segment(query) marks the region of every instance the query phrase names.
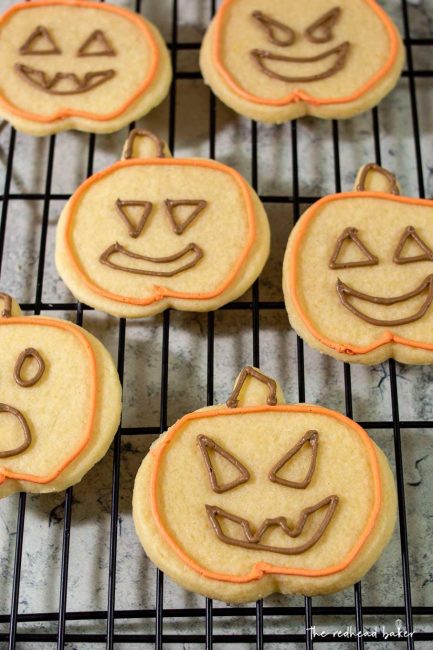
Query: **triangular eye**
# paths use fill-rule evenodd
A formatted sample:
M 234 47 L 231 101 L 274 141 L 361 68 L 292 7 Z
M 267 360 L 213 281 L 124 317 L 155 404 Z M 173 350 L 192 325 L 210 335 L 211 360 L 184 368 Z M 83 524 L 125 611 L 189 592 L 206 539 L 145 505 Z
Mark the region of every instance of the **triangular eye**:
M 124 200 L 117 199 L 115 206 L 118 214 L 126 225 L 130 236 L 136 239 L 141 233 L 152 209 L 152 203 L 147 201 L 140 201 Z
M 273 482 L 286 486 L 299 489 L 303 489 L 307 487 L 311 480 L 315 470 L 318 447 L 318 441 L 319 435 L 317 431 L 311 430 L 306 433 L 298 442 L 295 446 L 290 449 L 271 469 L 269 473 L 269 479 Z M 277 474 L 308 442 L 311 450 L 311 457 L 309 466 L 305 477 L 301 480 L 291 480 L 283 478 L 277 476 Z
M 37 26 L 24 43 L 19 49 L 19 53 L 22 55 L 39 55 L 60 54 L 61 52 L 60 48 L 58 47 L 53 38 L 45 27 L 41 26 Z
M 207 205 L 207 201 L 203 200 L 176 200 L 166 199 L 164 203 L 165 203 L 170 221 L 173 229 L 176 234 L 181 235 L 184 231 L 199 215 L 203 211 Z M 178 210 L 179 207 L 193 208 L 193 210 Z
M 295 32 L 288 26 L 281 22 L 276 20 L 260 11 L 254 11 L 251 15 L 258 24 L 267 34 L 269 42 L 281 47 L 292 45 L 295 40 Z
M 397 246 L 393 259 L 394 263 L 401 264 L 420 261 L 433 261 L 433 251 L 427 243 L 423 241 L 413 226 L 408 226 L 405 230 Z M 403 254 L 405 248 L 407 250 L 414 247 L 411 245 L 414 245 L 423 252 L 419 254 L 411 255 Z
M 337 269 L 359 267 L 369 266 L 378 264 L 378 258 L 369 251 L 365 245 L 360 239 L 356 228 L 350 227 L 344 230 L 338 238 L 332 255 L 329 264 L 329 269 Z M 356 250 L 356 256 L 359 258 L 362 253 L 363 259 L 350 259 L 354 256 L 349 249 L 354 243 Z
M 200 434 L 197 438 L 209 476 L 213 491 L 217 493 L 223 493 L 236 487 L 248 481 L 250 477 L 249 473 L 242 463 L 231 454 L 225 450 L 209 437 Z M 215 467 L 217 459 L 219 460 L 223 459 L 231 465 L 231 476 L 233 473 L 233 468 L 237 470 L 238 476 L 226 482 L 220 482 Z M 221 474 L 226 468 L 219 462 L 219 469 L 218 473 Z M 212 459 L 210 452 L 212 452 Z
M 116 52 L 108 40 L 103 31 L 99 30 L 95 30 L 86 40 L 80 48 L 79 48 L 77 56 L 79 57 L 102 56 L 115 56 Z
M 334 7 L 309 26 L 306 30 L 306 35 L 309 40 L 315 43 L 325 43 L 333 39 L 332 29 L 339 18 L 341 14 L 341 7 Z

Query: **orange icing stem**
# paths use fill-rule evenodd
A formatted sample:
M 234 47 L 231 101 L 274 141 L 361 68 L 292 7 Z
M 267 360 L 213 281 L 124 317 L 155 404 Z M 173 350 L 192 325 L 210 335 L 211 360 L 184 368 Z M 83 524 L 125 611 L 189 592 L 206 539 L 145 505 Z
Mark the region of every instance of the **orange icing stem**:
M 107 169 L 95 174 L 84 182 L 75 192 L 68 203 L 67 210 L 65 233 L 65 246 L 70 264 L 81 280 L 92 292 L 114 301 L 134 305 L 148 305 L 161 300 L 165 297 L 170 297 L 193 300 L 207 300 L 221 295 L 235 281 L 245 262 L 256 240 L 256 222 L 253 202 L 250 190 L 246 182 L 237 171 L 216 161 L 204 159 L 203 160 L 193 159 L 154 158 L 141 160 L 131 159 L 119 161 Z M 145 298 L 137 298 L 113 293 L 96 284 L 85 272 L 74 253 L 72 239 L 74 214 L 83 195 L 94 183 L 120 169 L 127 167 L 158 166 L 166 165 L 184 167 L 201 167 L 221 172 L 227 174 L 233 178 L 240 189 L 245 203 L 249 230 L 249 234 L 245 245 L 239 257 L 229 274 L 219 286 L 213 291 L 198 293 L 190 293 L 179 291 L 175 291 L 163 286 L 154 286 L 154 294 Z
M 23 325 L 32 325 L 53 327 L 64 330 L 70 333 L 79 340 L 83 347 L 88 360 L 89 368 L 89 374 L 91 382 L 90 395 L 90 412 L 87 426 L 83 437 L 79 444 L 73 453 L 69 455 L 55 471 L 50 474 L 45 476 L 41 476 L 25 473 L 16 472 L 0 466 L 0 484 L 7 478 L 41 484 L 46 484 L 55 480 L 64 470 L 68 466 L 79 456 L 90 440 L 94 427 L 96 409 L 97 389 L 97 379 L 96 360 L 94 351 L 89 341 L 83 332 L 79 329 L 66 322 L 53 319 L 48 319 L 41 317 L 13 317 L 5 319 L 0 319 L 0 326 L 4 326 L 16 324 Z
M 395 62 L 398 54 L 398 38 L 396 29 L 391 20 L 382 8 L 373 0 L 365 0 L 373 12 L 377 15 L 384 25 L 390 40 L 390 53 L 386 62 L 369 81 L 362 85 L 358 90 L 347 96 L 322 98 L 315 97 L 300 89 L 296 89 L 286 96 L 276 99 L 260 97 L 249 92 L 239 84 L 229 72 L 222 61 L 222 48 L 224 21 L 229 8 L 236 0 L 224 0 L 215 18 L 214 37 L 212 45 L 212 53 L 214 64 L 222 78 L 235 93 L 244 99 L 256 104 L 272 106 L 283 106 L 302 101 L 315 106 L 348 103 L 357 100 L 370 90 L 389 73 Z
M 364 546 L 376 523 L 381 508 L 382 498 L 381 478 L 376 450 L 374 444 L 366 432 L 356 423 L 340 413 L 318 406 L 300 405 L 286 405 L 245 407 L 234 410 L 223 408 L 217 408 L 204 412 L 196 412 L 186 415 L 169 430 L 157 450 L 151 452 L 154 456 L 154 463 L 151 478 L 151 509 L 154 520 L 163 538 L 185 564 L 198 573 L 209 579 L 240 584 L 257 580 L 267 574 L 304 576 L 309 577 L 322 577 L 341 572 L 350 565 Z M 158 496 L 158 476 L 164 454 L 167 448 L 184 424 L 192 420 L 223 416 L 235 417 L 243 414 L 260 413 L 274 413 L 276 412 L 293 412 L 321 414 L 337 420 L 349 427 L 360 437 L 367 451 L 374 485 L 374 502 L 366 525 L 356 543 L 347 555 L 341 562 L 322 569 L 306 569 L 275 566 L 264 562 L 256 563 L 248 574 L 241 575 L 234 575 L 216 572 L 210 570 L 200 565 L 186 553 L 168 529 L 159 509 Z
M 112 120 L 121 115 L 148 89 L 155 77 L 160 59 L 159 50 L 155 39 L 147 23 L 139 16 L 118 6 L 100 3 L 89 0 L 32 0 L 32 2 L 23 2 L 15 5 L 6 11 L 0 19 L 0 29 L 7 20 L 16 13 L 23 10 L 27 11 L 41 7 L 62 6 L 74 8 L 78 7 L 94 9 L 115 14 L 124 18 L 135 24 L 141 32 L 150 50 L 150 65 L 148 73 L 135 92 L 115 110 L 105 114 L 69 108 L 61 108 L 49 115 L 41 115 L 29 112 L 21 109 L 0 96 L 0 104 L 13 114 L 24 119 L 42 123 L 48 123 L 72 117 L 79 117 L 101 122 Z
M 341 343 L 332 340 L 323 335 L 312 322 L 303 305 L 298 293 L 299 286 L 297 268 L 297 261 L 304 236 L 311 221 L 318 216 L 318 212 L 322 206 L 334 201 L 349 199 L 358 199 L 371 198 L 390 201 L 412 205 L 417 205 L 433 207 L 433 200 L 420 199 L 398 196 L 392 194 L 380 192 L 368 192 L 364 191 L 342 193 L 326 196 L 319 200 L 302 216 L 301 221 L 294 235 L 294 241 L 289 266 L 289 279 L 290 293 L 297 312 L 314 338 L 324 345 L 340 353 L 352 355 L 365 354 L 389 343 L 393 342 L 410 347 L 433 351 L 433 343 L 427 343 L 404 338 L 391 331 L 386 331 L 377 339 L 370 344 L 361 346 L 345 342 Z

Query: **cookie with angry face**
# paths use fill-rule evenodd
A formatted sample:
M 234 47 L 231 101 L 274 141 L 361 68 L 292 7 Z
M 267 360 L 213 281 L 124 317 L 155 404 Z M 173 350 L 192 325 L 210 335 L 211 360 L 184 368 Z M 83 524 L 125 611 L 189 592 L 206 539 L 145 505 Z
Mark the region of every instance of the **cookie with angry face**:
M 62 212 L 57 231 L 56 263 L 59 273 L 75 296 L 86 303 L 113 315 L 125 317 L 138 317 L 158 313 L 169 307 L 192 311 L 206 311 L 215 309 L 243 294 L 259 275 L 269 254 L 270 236 L 266 214 L 257 195 L 237 171 L 213 160 L 170 158 L 166 146 L 154 135 L 144 130 L 134 130 L 127 141 L 121 161 L 91 177 L 78 188 Z
M 83 476 L 106 452 L 114 436 L 120 419 L 121 393 L 119 378 L 109 353 L 97 339 L 83 329 L 66 321 L 42 316 L 23 316 L 17 304 L 6 294 L 0 292 L 0 345 L 2 353 L 0 392 L 0 498 L 17 491 L 36 492 L 49 492 L 61 490 L 80 481 Z
M 283 266 L 283 285 L 290 322 L 299 334 L 313 347 L 344 361 L 374 364 L 391 357 L 405 363 L 433 363 L 433 201 L 401 196 L 399 186 L 393 174 L 374 164 L 367 164 L 359 173 L 354 191 L 323 197 L 303 214 L 290 235 Z
M 0 114 L 20 130 L 35 135 L 43 135 L 74 128 L 85 131 L 111 132 L 144 115 L 161 102 L 167 94 L 172 75 L 169 55 L 159 32 L 151 23 L 140 16 L 120 7 L 86 0 L 35 0 L 14 5 L 0 17 Z
M 362 428 L 342 414 L 317 406 L 304 404 L 286 405 L 277 383 L 252 368 L 245 368 L 239 376 L 232 394 L 226 404 L 199 410 L 183 417 L 156 441 L 140 467 L 134 486 L 133 513 L 136 530 L 146 552 L 156 565 L 187 589 L 228 602 L 256 600 L 273 592 L 313 595 L 334 592 L 356 582 L 368 571 L 384 549 L 394 528 L 396 516 L 396 492 L 390 467 L 384 455 Z
M 204 78 L 218 97 L 237 112 L 259 121 L 279 123 L 306 115 L 311 115 L 323 118 L 348 118 L 377 104 L 395 86 L 403 67 L 404 51 L 401 38 L 394 24 L 375 0 L 311 0 L 305 3 L 294 0 L 224 0 L 206 34 L 201 48 L 200 63 Z

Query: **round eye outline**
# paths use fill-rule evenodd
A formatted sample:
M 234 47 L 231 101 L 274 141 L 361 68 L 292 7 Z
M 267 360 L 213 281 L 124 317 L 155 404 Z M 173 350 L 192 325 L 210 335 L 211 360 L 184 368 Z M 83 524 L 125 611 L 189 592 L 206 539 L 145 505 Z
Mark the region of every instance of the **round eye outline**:
M 358 230 L 352 226 L 344 229 L 337 239 L 333 252 L 328 265 L 331 270 L 360 267 L 371 266 L 379 264 L 379 260 L 378 257 L 372 254 L 358 236 Z M 336 262 L 346 239 L 353 242 L 365 257 L 366 259 L 357 261 L 347 262 Z
M 63 53 L 50 33 L 47 28 L 41 25 L 38 25 L 29 36 L 23 44 L 18 49 L 19 54 L 24 56 L 29 55 L 37 56 L 40 55 L 44 56 L 49 55 L 59 55 Z M 52 48 L 38 51 L 34 51 L 31 49 L 35 42 L 41 38 L 41 37 L 47 40 L 51 47 Z
M 77 57 L 89 57 L 112 56 L 118 56 L 115 50 L 108 40 L 103 31 L 99 29 L 97 29 L 92 32 L 80 47 L 77 52 Z M 104 50 L 95 52 L 88 52 L 86 51 L 93 42 L 98 44 L 105 48 Z
M 314 43 L 326 43 L 332 40 L 334 37 L 332 30 L 341 15 L 341 7 L 336 6 L 324 14 L 310 25 L 305 31 L 306 38 Z M 323 30 L 323 36 L 315 36 L 314 32 L 318 30 Z
M 13 374 L 15 382 L 22 387 L 32 387 L 38 382 L 44 373 L 45 369 L 45 363 L 38 351 L 34 348 L 27 348 L 22 351 L 18 357 L 14 367 L 14 372 Z M 30 378 L 26 380 L 21 378 L 21 370 L 27 358 L 32 358 L 36 360 L 38 366 L 35 374 Z
M 267 33 L 269 42 L 280 47 L 288 47 L 294 44 L 296 37 L 296 33 L 292 28 L 262 12 L 258 10 L 252 12 L 251 16 L 255 20 L 259 27 Z M 287 40 L 283 41 L 277 37 L 275 35 L 273 27 L 278 29 L 288 34 Z

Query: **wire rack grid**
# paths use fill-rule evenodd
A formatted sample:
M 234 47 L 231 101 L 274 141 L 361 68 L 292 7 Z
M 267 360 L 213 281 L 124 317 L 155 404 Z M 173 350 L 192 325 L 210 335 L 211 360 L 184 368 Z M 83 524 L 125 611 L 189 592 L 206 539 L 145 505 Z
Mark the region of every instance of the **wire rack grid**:
M 392 359 L 386 366 L 392 416 L 359 422 L 369 431 L 383 430 L 392 435 L 395 473 L 398 492 L 399 542 L 402 598 L 398 605 L 364 605 L 362 584 L 355 585 L 348 604 L 323 603 L 307 598 L 297 603 L 282 599 L 276 604 L 261 601 L 242 607 L 230 607 L 204 599 L 198 605 L 169 608 L 164 603 L 167 578 L 156 568 L 154 606 L 134 609 L 116 608 L 116 586 L 119 531 L 119 500 L 123 441 L 130 436 L 150 437 L 166 430 L 169 421 L 171 312 L 167 310 L 161 318 L 160 408 L 159 426 L 148 426 L 145 414 L 142 426 L 132 427 L 121 425 L 115 439 L 112 455 L 108 565 L 104 574 L 108 583 L 106 609 L 71 610 L 67 607 L 73 526 L 74 488 L 65 492 L 61 519 L 62 535 L 57 610 L 48 612 L 23 611 L 20 595 L 27 577 L 22 570 L 28 500 L 25 494 L 18 495 L 11 588 L 8 594 L 8 608 L 0 613 L 0 648 L 156 647 L 190 647 L 223 648 L 232 646 L 250 648 L 312 648 L 318 643 L 338 647 L 430 647 L 433 640 L 433 627 L 428 625 L 433 615 L 433 604 L 414 605 L 411 579 L 402 437 L 404 430 L 418 431 L 433 428 L 430 418 L 400 420 L 399 367 Z M 35 313 L 61 311 L 81 325 L 89 308 L 79 302 L 43 302 L 44 273 L 47 256 L 51 254 L 47 239 L 51 202 L 68 200 L 70 194 L 56 193 L 52 188 L 57 136 L 49 137 L 44 192 L 19 192 L 13 190 L 17 133 L 5 124 L 3 130 L 7 130 L 5 156 L 4 187 L 1 200 L 0 243 L 0 270 L 7 256 L 14 252 L 7 249 L 8 216 L 12 204 L 35 200 L 40 207 L 41 222 L 34 301 L 22 303 L 22 310 Z M 414 51 L 418 48 L 432 48 L 433 37 L 411 35 L 411 6 L 408 0 L 401 0 L 399 7 L 407 56 L 403 80 L 409 95 L 412 137 L 419 196 L 425 196 L 421 133 L 416 80 L 433 78 L 433 70 L 416 68 Z M 179 0 L 172 0 L 170 49 L 174 73 L 168 104 L 168 144 L 173 153 L 176 149 L 177 86 L 183 80 L 201 80 L 199 71 L 179 71 L 178 62 L 181 53 L 199 51 L 200 41 L 179 41 Z M 320 194 L 303 194 L 299 140 L 301 125 L 294 121 L 287 128 L 291 151 L 291 180 L 284 194 L 260 194 L 266 206 L 281 205 L 291 209 L 296 222 L 304 208 L 318 199 Z M 260 279 L 254 285 L 250 299 L 233 302 L 222 310 L 249 315 L 252 339 L 251 364 L 260 367 L 263 314 L 284 313 L 283 300 L 260 300 Z M 206 315 L 206 371 L 207 405 L 214 404 L 216 351 L 215 323 L 218 313 Z M 365 632 L 366 619 L 370 620 L 401 620 L 405 634 L 389 643 L 385 629 L 376 632 L 373 646 Z M 340 124 L 334 120 L 331 125 L 333 169 L 335 191 L 341 191 L 343 182 L 340 148 Z M 261 127 L 250 122 L 250 175 L 253 187 L 258 190 L 259 147 L 258 143 Z M 307 379 L 304 344 L 296 339 L 297 398 L 305 402 Z M 336 622 L 342 620 L 351 624 L 350 631 L 344 642 L 330 632 L 316 637 L 312 632 L 317 621 Z M 382 141 L 379 109 L 370 112 L 370 130 L 366 137 L 372 138 L 375 162 L 382 163 Z M 209 158 L 216 156 L 217 110 L 220 106 L 209 91 L 208 108 Z M 121 318 L 117 323 L 117 367 L 122 381 L 125 369 L 126 322 Z M 352 382 L 353 370 L 346 364 L 333 366 L 343 373 L 345 412 L 353 417 Z M 104 136 L 89 135 L 86 176 L 92 175 L 97 144 Z M 248 630 L 234 626 L 222 629 L 218 623 L 224 620 L 248 621 Z M 148 5 L 136 0 L 134 10 L 145 13 Z M 216 1 L 209 3 L 209 18 L 215 13 Z M 73 623 L 80 623 L 81 629 L 73 628 Z

